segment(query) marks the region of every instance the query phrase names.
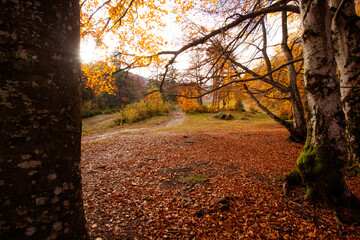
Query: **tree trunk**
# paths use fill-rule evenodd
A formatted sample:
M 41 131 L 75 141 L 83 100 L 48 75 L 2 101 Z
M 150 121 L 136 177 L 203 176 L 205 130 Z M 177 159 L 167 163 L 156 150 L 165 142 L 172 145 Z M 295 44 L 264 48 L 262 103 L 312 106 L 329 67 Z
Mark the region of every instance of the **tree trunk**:
M 328 203 L 339 204 L 339 200 L 345 199 L 351 195 L 344 180 L 344 172 L 346 165 L 346 148 L 344 132 L 344 115 L 341 108 L 339 84 L 337 82 L 334 60 L 334 54 L 331 36 L 330 21 L 330 10 L 326 0 L 319 0 L 307 1 L 303 0 L 301 3 L 301 14 L 303 29 L 304 74 L 306 93 L 308 104 L 308 134 L 305 145 L 301 154 L 297 160 L 294 172 L 299 174 L 303 183 L 306 188 L 306 195 L 311 198 L 318 196 Z
M 0 1 L 0 46 L 1 50 L 0 65 L 0 174 L 0 239 L 64 239 L 75 240 L 88 238 L 83 208 L 80 167 L 81 122 L 80 113 L 80 70 L 79 47 L 80 40 L 79 15 L 79 1 L 75 0 L 53 1 L 40 0 L 36 1 Z
M 248 90 L 248 93 L 251 97 L 261 109 L 265 111 L 268 115 L 276 121 L 283 125 L 289 131 L 290 135 L 289 139 L 296 142 L 304 142 L 306 134 L 306 124 L 304 116 L 304 112 L 302 104 L 297 86 L 296 77 L 296 73 L 294 64 L 287 65 L 290 84 L 289 87 L 280 84 L 274 81 L 272 74 L 268 75 L 269 80 L 268 84 L 271 84 L 280 91 L 287 94 L 290 100 L 293 116 L 293 124 L 291 125 L 287 122 L 282 120 L 276 116 L 263 106 L 257 101 L 255 97 L 250 95 Z M 271 62 L 267 52 L 267 33 L 264 19 L 261 23 L 262 28 L 263 46 L 261 50 L 263 55 L 267 72 L 269 74 L 272 70 Z M 283 34 L 282 49 L 286 57 L 286 61 L 292 61 L 293 59 L 291 51 L 288 47 L 287 42 L 288 37 L 287 30 L 287 17 L 285 11 L 285 22 L 283 17 L 282 28 Z M 279 89 L 279 84 L 281 86 Z
M 297 84 L 297 75 L 296 70 L 294 64 L 290 64 L 287 66 L 289 81 L 289 96 L 291 104 L 293 116 L 293 126 L 295 133 L 296 137 L 301 141 L 305 141 L 307 129 L 306 128 L 305 114 Z M 288 39 L 287 16 L 287 12 L 283 10 L 282 15 L 282 43 L 281 45 L 287 62 L 293 61 L 293 56 L 291 51 L 288 45 Z
M 360 130 L 359 126 L 360 112 L 360 17 L 356 15 L 354 0 L 346 0 L 342 1 L 338 0 L 331 0 L 331 6 L 333 11 L 332 28 L 334 36 L 334 43 L 336 52 L 335 57 L 338 70 L 340 74 L 340 84 L 342 105 L 346 120 L 346 135 L 349 166 L 358 171 L 360 171 Z

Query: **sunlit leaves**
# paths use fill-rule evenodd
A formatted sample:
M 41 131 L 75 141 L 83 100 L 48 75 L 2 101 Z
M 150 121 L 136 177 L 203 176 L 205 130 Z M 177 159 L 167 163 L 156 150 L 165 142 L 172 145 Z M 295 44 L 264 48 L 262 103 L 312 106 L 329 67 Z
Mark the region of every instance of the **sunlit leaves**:
M 107 92 L 112 93 L 112 90 L 115 88 L 114 83 L 114 78 L 113 80 L 112 74 L 116 69 L 115 65 L 113 65 L 110 63 L 106 61 L 98 61 L 98 62 L 86 64 L 83 64 L 82 67 L 83 77 L 82 75 L 83 82 L 86 86 L 86 87 L 90 88 L 94 90 L 95 95 L 97 95 L 101 92 Z
M 84 44 L 88 41 L 92 41 L 96 43 L 96 48 L 108 51 L 102 58 L 100 62 L 112 62 L 114 57 L 119 68 L 133 68 L 149 66 L 152 62 L 160 66 L 163 62 L 158 56 L 146 57 L 156 54 L 165 43 L 158 33 L 165 25 L 161 18 L 168 13 L 165 0 L 157 1 L 159 0 L 145 1 L 140 0 L 106 1 L 88 0 L 81 3 L 81 37 Z M 91 67 L 84 65 L 83 72 L 85 72 L 87 79 L 87 86 L 96 89 L 96 91 L 110 91 L 113 87 L 111 81 L 107 83 L 108 77 L 115 68 L 110 68 L 102 64 L 97 68 Z
M 179 88 L 179 90 L 178 94 L 181 96 L 187 96 L 185 97 L 179 97 L 177 102 L 180 107 L 182 107 L 183 111 L 188 112 L 194 112 L 199 108 L 201 108 L 201 105 L 199 104 L 199 100 L 195 98 L 187 98 L 190 97 L 196 97 L 202 94 L 201 86 L 200 86 L 196 84 L 191 84 L 187 85 L 184 85 Z

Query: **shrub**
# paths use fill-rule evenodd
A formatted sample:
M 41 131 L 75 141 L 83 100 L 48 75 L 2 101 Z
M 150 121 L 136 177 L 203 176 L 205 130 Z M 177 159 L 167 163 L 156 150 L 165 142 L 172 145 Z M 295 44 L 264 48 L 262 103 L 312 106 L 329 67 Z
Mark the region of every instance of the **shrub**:
M 215 113 L 219 111 L 219 108 L 211 106 L 203 105 L 193 105 L 191 106 L 182 106 L 182 111 L 186 113 L 192 114 L 197 113 Z
M 156 115 L 160 115 L 164 113 L 169 113 L 172 108 L 171 104 L 164 101 L 160 93 L 158 92 L 154 92 L 148 95 L 145 99 L 137 103 L 134 103 L 126 106 L 125 108 L 118 112 L 119 118 L 115 121 L 117 125 L 122 125 L 126 123 L 132 123 L 141 121 L 152 117 Z
M 86 118 L 91 117 L 97 115 L 99 115 L 103 113 L 101 110 L 97 109 L 83 109 L 82 112 L 82 118 Z
M 118 111 L 117 109 L 107 109 L 103 111 L 103 114 L 109 114 L 114 113 Z
M 109 114 L 114 113 L 118 110 L 114 109 L 108 109 L 103 111 L 99 109 L 82 109 L 82 118 L 86 118 L 98 115 L 105 114 Z
M 241 99 L 239 98 L 237 99 L 236 100 L 234 110 L 238 111 L 243 112 L 245 111 L 245 107 Z

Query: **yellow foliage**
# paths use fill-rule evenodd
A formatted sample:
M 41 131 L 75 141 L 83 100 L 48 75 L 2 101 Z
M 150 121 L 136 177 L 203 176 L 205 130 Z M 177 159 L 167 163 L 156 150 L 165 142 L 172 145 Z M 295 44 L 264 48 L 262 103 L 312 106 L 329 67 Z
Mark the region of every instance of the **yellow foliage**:
M 146 96 L 146 98 L 139 102 L 128 105 L 118 113 L 119 117 L 116 124 L 121 125 L 127 123 L 132 123 L 140 121 L 154 116 L 163 113 L 169 113 L 171 108 L 169 103 L 165 102 L 162 97 L 160 92 L 155 88 L 151 88 L 150 91 L 151 93 Z
M 112 93 L 112 92 L 115 88 L 114 83 L 114 77 L 113 79 L 112 74 L 116 69 L 116 67 L 105 61 L 98 61 L 98 62 L 87 64 L 82 64 L 82 70 L 83 74 L 82 78 L 83 82 L 86 86 L 86 87 L 90 88 L 94 90 L 95 95 L 97 95 L 101 92 L 105 92 Z
M 165 0 L 149 0 L 145 1 L 141 0 L 102 1 L 94 0 L 84 0 L 80 1 L 81 11 L 80 25 L 82 42 L 95 41 L 97 49 L 112 51 L 101 61 L 100 66 L 93 68 L 100 63 L 83 64 L 82 69 L 87 79 L 87 86 L 93 88 L 97 94 L 102 91 L 109 92 L 113 89 L 113 85 L 109 77 L 114 70 L 112 62 L 116 61 L 116 65 L 120 67 L 129 66 L 133 68 L 144 67 L 154 64 L 158 66 L 164 64 L 165 60 L 158 56 L 148 57 L 157 53 L 161 47 L 165 44 L 162 38 L 156 33 L 162 29 L 165 25 L 162 20 L 167 13 Z M 117 54 L 114 60 L 109 56 L 113 54 L 114 49 L 109 49 L 104 40 L 106 38 L 116 39 L 117 45 L 115 51 L 122 54 Z
M 179 95 L 184 96 L 188 96 L 186 97 L 179 97 L 178 100 L 178 104 L 182 109 L 185 112 L 198 112 L 202 107 L 199 102 L 199 100 L 195 98 L 190 97 L 195 97 L 202 93 L 198 85 L 192 84 L 194 85 L 189 85 L 181 86 L 178 91 Z M 191 98 L 187 98 L 188 97 L 189 97 Z

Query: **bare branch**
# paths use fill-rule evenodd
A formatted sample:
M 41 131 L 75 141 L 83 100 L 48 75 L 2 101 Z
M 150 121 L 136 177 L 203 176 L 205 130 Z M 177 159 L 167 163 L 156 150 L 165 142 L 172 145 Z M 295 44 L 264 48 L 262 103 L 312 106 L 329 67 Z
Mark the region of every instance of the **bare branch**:
M 176 51 L 163 51 L 158 53 L 158 55 L 174 55 L 174 56 L 169 62 L 169 64 L 172 64 L 177 56 L 183 52 L 193 47 L 204 43 L 211 38 L 219 34 L 227 31 L 237 26 L 241 23 L 249 19 L 252 19 L 265 14 L 283 11 L 285 10 L 294 12 L 299 13 L 299 7 L 295 6 L 287 5 L 278 5 L 281 3 L 286 2 L 288 1 L 279 1 L 279 2 L 273 5 L 263 9 L 250 13 L 246 15 L 240 15 L 237 19 L 225 26 L 215 30 L 208 34 L 187 44 L 178 50 Z
M 109 0 L 105 2 L 99 7 L 89 16 L 88 21 L 89 22 L 96 13 L 102 8 L 106 5 L 112 1 L 110 0 Z

